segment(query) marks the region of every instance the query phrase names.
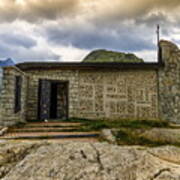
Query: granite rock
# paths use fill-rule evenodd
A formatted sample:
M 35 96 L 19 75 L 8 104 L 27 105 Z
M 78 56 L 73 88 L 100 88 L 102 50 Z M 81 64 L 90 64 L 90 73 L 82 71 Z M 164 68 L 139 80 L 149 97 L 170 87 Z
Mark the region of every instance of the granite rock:
M 10 144 L 4 143 L 0 143 L 0 152 L 5 154 L 4 159 L 1 163 L 0 168 L 1 176 L 2 180 L 53 180 L 95 180 L 93 179 L 100 180 L 180 180 L 180 148 L 171 146 L 167 146 L 155 148 L 151 148 L 127 146 L 119 146 L 100 143 L 82 143 L 78 142 L 50 143 L 41 142 L 39 143 L 16 143 Z M 6 156 L 7 152 L 11 154 Z

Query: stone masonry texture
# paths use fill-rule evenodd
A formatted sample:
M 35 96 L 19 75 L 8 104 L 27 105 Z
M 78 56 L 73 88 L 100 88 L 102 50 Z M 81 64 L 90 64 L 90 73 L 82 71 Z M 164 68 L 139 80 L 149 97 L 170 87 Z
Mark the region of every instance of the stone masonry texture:
M 158 119 L 157 84 L 157 74 L 155 70 L 146 71 L 142 70 L 124 71 L 125 72 L 113 71 L 99 71 L 67 70 L 42 70 L 40 71 L 35 71 L 27 72 L 29 79 L 28 95 L 27 106 L 27 119 L 32 120 L 37 119 L 38 99 L 38 85 L 39 79 L 45 79 L 65 81 L 69 81 L 69 117 L 73 117 L 95 119 L 100 119 L 104 118 L 113 119 L 124 119 L 128 118 L 141 119 Z
M 159 70 L 159 92 L 160 98 L 159 96 L 160 108 L 160 115 L 163 120 L 172 121 L 170 122 L 180 123 L 180 51 L 178 47 L 174 44 L 170 42 L 166 41 L 162 41 L 161 40 L 160 45 L 162 49 L 162 58 L 165 64 L 164 68 Z
M 69 107 L 69 111 L 70 117 L 74 117 L 77 115 L 78 111 L 78 71 L 62 70 L 53 70 L 45 71 L 41 70 L 43 71 L 35 71 L 27 72 L 27 73 L 29 77 L 28 96 L 27 97 L 27 119 L 30 120 L 36 120 L 38 116 L 38 90 L 39 80 L 42 79 L 56 80 L 63 81 L 68 81 L 69 83 Z
M 19 122 L 24 122 L 26 118 L 25 119 L 26 108 L 26 104 L 27 86 L 27 78 L 25 74 L 26 73 L 21 72 L 18 68 L 14 67 L 7 67 L 3 69 L 3 88 L 1 94 L 1 99 L 0 110 L 1 114 L 0 125 L 7 126 L 13 125 Z M 17 76 L 21 76 L 22 78 L 21 98 L 21 109 L 19 112 L 15 113 L 14 114 L 15 96 L 15 77 Z
M 94 118 L 123 119 L 129 118 L 140 119 L 154 119 L 158 118 L 157 92 L 157 78 L 156 71 L 150 70 L 151 71 L 137 70 L 131 70 L 127 71 L 103 71 L 95 72 L 79 71 L 79 86 L 78 90 L 79 94 L 79 99 L 78 116 L 81 117 Z

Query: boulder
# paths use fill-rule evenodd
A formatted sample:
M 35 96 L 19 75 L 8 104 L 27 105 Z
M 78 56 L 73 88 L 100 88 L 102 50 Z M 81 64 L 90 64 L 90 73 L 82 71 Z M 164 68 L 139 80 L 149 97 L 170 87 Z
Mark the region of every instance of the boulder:
M 2 136 L 8 131 L 8 127 L 3 127 L 1 128 L 0 126 L 0 136 Z
M 0 170 L 2 174 L 1 179 L 6 180 L 53 180 L 67 179 L 72 180 L 180 180 L 180 148 L 172 146 L 167 146 L 155 148 L 138 147 L 130 146 L 120 146 L 101 143 L 87 143 L 75 142 L 53 143 L 46 143 L 42 142 L 38 143 L 18 143 L 20 142 L 11 144 L 0 143 L 0 154 L 6 153 L 10 153 L 8 156 L 4 156 L 6 160 L 1 161 Z
M 116 138 L 113 134 L 111 129 L 104 129 L 102 130 L 100 135 L 102 139 L 112 144 L 116 144 Z

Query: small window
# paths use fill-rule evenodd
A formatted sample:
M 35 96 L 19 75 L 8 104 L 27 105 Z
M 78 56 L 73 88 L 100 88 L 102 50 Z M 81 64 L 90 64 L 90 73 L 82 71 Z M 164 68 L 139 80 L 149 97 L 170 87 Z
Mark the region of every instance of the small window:
M 3 88 L 3 70 L 0 66 L 0 95 L 1 93 L 1 92 Z
M 16 113 L 20 111 L 21 109 L 21 92 L 22 80 L 21 76 L 16 76 L 15 79 L 15 105 L 14 112 Z

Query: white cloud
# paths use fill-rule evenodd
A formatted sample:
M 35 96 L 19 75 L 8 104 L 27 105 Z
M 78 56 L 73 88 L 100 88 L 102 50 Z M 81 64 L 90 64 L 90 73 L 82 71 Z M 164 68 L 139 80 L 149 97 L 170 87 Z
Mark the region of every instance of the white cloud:
M 68 62 L 79 62 L 90 52 L 87 50 L 85 50 L 77 48 L 70 46 L 61 46 L 59 47 L 54 47 L 52 48 L 56 54 L 61 54 L 61 61 Z
M 145 62 L 157 62 L 157 51 L 155 50 L 148 51 L 146 50 L 142 50 L 144 51 L 134 52 L 138 57 L 139 57 L 145 60 Z

